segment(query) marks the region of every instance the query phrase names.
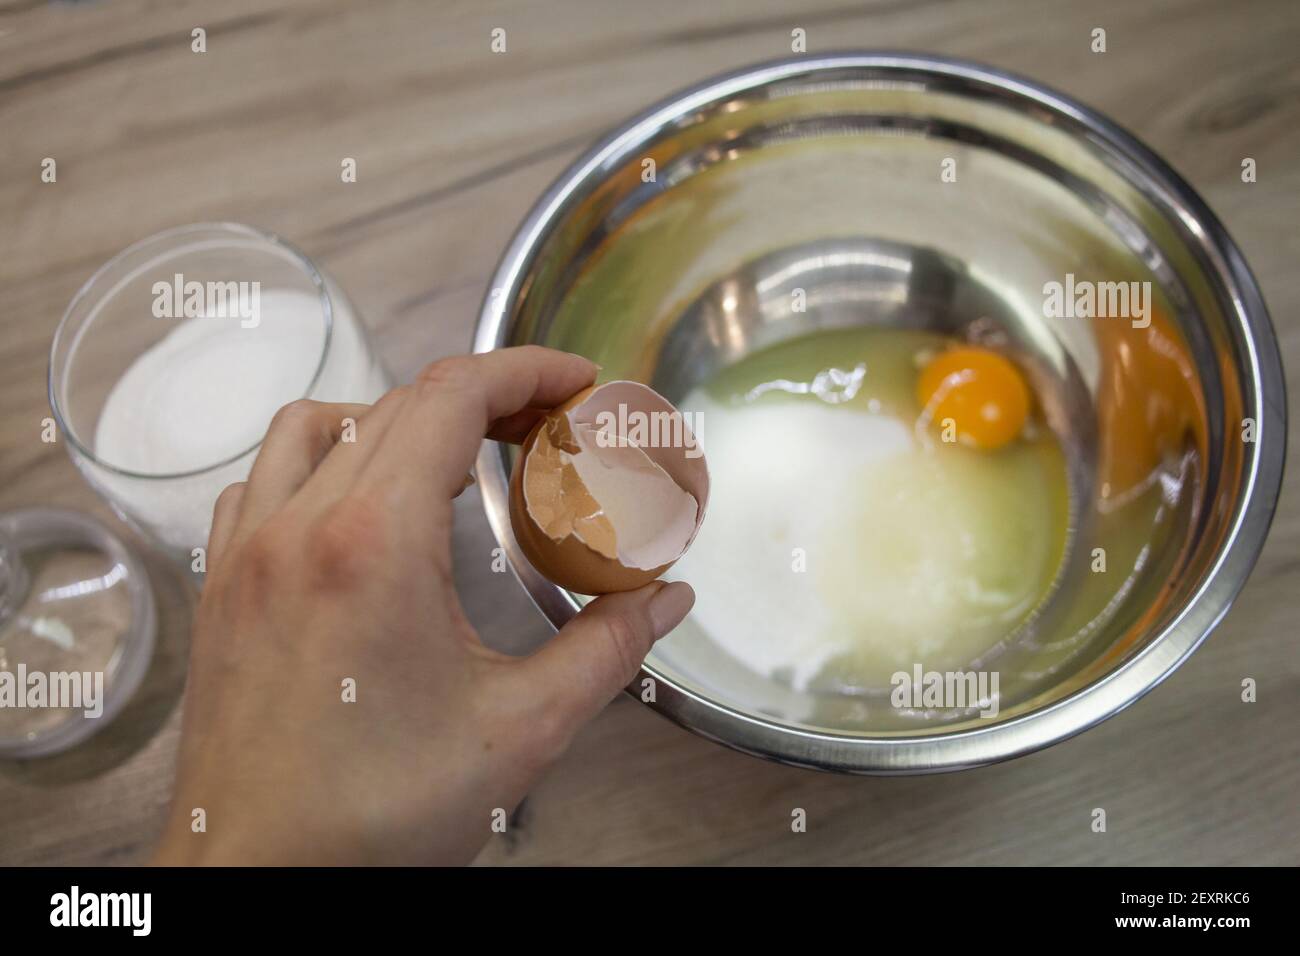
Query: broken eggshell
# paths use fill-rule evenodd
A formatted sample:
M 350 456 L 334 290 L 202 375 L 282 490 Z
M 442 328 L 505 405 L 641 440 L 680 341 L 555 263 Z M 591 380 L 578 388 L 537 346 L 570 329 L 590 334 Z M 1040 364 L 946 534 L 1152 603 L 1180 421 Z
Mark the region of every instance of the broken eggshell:
M 617 381 L 584 389 L 543 417 L 525 439 L 511 476 L 509 500 L 512 529 L 524 555 L 548 580 L 570 591 L 592 595 L 635 589 L 657 578 L 683 555 L 697 534 L 705 514 L 709 487 L 708 469 L 700 447 L 680 412 L 654 390 L 637 382 Z

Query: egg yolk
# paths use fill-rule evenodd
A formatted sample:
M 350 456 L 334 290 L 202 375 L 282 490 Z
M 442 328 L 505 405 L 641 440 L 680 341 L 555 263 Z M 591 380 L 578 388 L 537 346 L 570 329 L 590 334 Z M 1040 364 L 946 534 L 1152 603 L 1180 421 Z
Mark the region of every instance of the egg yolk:
M 980 449 L 996 449 L 1014 440 L 1021 432 L 1030 411 L 1030 393 L 1022 375 L 1012 362 L 996 352 L 974 347 L 957 347 L 941 353 L 928 363 L 922 371 L 917 384 L 917 397 L 926 419 L 941 428 L 953 427 L 957 440 Z

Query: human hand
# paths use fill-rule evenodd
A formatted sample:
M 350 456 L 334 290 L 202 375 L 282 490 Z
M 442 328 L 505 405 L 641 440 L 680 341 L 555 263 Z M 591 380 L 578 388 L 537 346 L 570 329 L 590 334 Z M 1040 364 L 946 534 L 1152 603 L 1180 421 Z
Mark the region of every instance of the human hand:
M 541 413 L 595 381 L 596 367 L 580 357 L 532 346 L 439 361 L 371 407 L 298 401 L 276 414 L 247 482 L 227 488 L 216 505 L 207 555 L 208 572 L 196 614 L 174 803 L 155 863 L 286 864 L 465 863 L 487 842 L 494 810 L 512 810 L 583 725 L 632 680 L 651 645 L 684 618 L 695 598 L 688 584 L 659 582 L 594 601 L 532 657 L 514 658 L 483 647 L 459 605 L 452 581 L 452 505 L 484 437 L 521 442 Z M 339 442 L 344 418 L 355 419 L 355 442 Z M 206 832 L 192 832 L 191 821 L 194 809 L 204 810 Z M 355 702 L 345 702 L 343 684 L 355 680 Z

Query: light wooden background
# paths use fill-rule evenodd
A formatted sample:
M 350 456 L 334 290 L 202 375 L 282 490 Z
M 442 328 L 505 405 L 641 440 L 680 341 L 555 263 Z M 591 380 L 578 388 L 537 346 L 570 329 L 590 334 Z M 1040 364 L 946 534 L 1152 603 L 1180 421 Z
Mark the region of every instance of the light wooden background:
M 1300 8 L 1293 1 L 1161 0 L 1100 2 L 774 2 L 499 2 L 103 0 L 89 3 L 0 0 L 0 510 L 49 503 L 109 514 L 80 481 L 62 448 L 39 442 L 48 344 L 65 304 L 94 268 L 130 242 L 170 225 L 213 218 L 247 221 L 285 234 L 334 273 L 365 314 L 387 362 L 403 380 L 432 358 L 466 350 L 477 305 L 500 251 L 533 199 L 592 138 L 650 101 L 720 70 L 789 53 L 791 28 L 805 28 L 811 52 L 845 47 L 918 49 L 968 57 L 1031 75 L 1096 106 L 1142 136 L 1188 178 L 1225 220 L 1261 281 L 1292 369 L 1300 357 L 1300 53 Z M 1039 754 L 983 770 L 928 778 L 849 779 L 768 765 L 692 737 L 626 698 L 612 704 L 524 806 L 516 829 L 484 850 L 482 863 L 1125 863 L 1298 863 L 1300 654 L 1297 650 L 1300 524 L 1293 469 L 1265 554 L 1237 606 L 1210 642 L 1153 694 L 1097 729 Z M 173 772 L 190 598 L 172 574 L 154 560 L 163 616 L 161 649 L 142 693 L 119 722 L 79 750 L 47 761 L 0 764 L 0 863 L 119 863 L 141 858 L 157 832 Z M 538 642 L 547 630 L 512 578 L 480 572 L 492 543 L 476 494 L 459 503 L 457 539 L 462 591 L 470 616 L 497 644 Z M 1259 680 L 1259 703 L 1239 702 L 1242 677 Z M 489 53 L 489 31 L 507 28 L 508 54 Z M 1089 52 L 1090 29 L 1108 29 L 1108 53 Z M 340 159 L 357 158 L 359 182 L 340 183 Z M 209 52 L 191 53 L 190 29 L 205 26 Z M 58 183 L 40 183 L 41 159 L 57 158 Z M 1109 833 L 1090 832 L 1090 811 L 1107 808 Z M 1240 182 L 1242 157 L 1258 160 L 1258 183 Z M 790 833 L 791 808 L 807 810 L 808 832 Z

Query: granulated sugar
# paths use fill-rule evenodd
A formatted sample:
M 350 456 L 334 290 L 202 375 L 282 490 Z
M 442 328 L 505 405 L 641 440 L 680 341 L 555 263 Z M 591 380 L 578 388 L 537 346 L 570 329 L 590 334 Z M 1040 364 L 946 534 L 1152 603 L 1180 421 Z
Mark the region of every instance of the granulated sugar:
M 327 357 L 313 388 L 311 384 L 321 362 L 325 336 L 319 299 L 303 292 L 270 290 L 261 293 L 261 322 L 249 329 L 230 319 L 200 318 L 185 320 L 136 359 L 108 394 L 97 425 L 93 450 L 99 462 L 82 463 L 88 478 L 121 510 L 162 543 L 187 557 L 191 549 L 205 545 L 216 498 L 227 485 L 248 477 L 256 448 L 278 408 L 307 394 L 321 401 L 373 402 L 389 387 L 385 374 L 370 356 L 352 313 L 336 307 Z

